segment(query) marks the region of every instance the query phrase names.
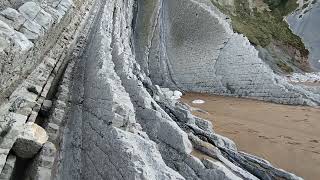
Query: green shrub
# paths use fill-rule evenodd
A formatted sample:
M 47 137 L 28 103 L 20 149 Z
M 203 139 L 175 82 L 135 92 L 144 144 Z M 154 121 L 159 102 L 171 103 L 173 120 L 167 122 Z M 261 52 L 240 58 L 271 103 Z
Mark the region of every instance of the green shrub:
M 224 7 L 222 7 L 217 4 L 215 4 L 220 10 L 231 17 L 234 30 L 239 33 L 243 34 L 248 37 L 249 41 L 255 45 L 259 45 L 263 47 L 267 46 L 274 40 L 280 42 L 284 45 L 290 46 L 300 51 L 301 55 L 306 56 L 310 53 L 306 49 L 303 43 L 299 37 L 292 33 L 287 24 L 283 19 L 283 17 L 297 8 L 296 0 L 264 0 L 265 3 L 268 4 L 271 10 L 270 12 L 265 10 L 263 12 L 259 12 L 254 8 L 253 12 L 249 9 L 248 0 L 235 0 L 235 9 L 231 10 Z

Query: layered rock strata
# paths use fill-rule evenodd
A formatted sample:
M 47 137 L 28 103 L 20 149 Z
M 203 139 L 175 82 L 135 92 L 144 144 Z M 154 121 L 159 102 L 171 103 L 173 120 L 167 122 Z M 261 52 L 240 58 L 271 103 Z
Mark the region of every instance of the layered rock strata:
M 16 75 L 19 80 L 12 83 L 1 82 L 1 89 L 0 93 L 2 97 L 7 96 L 7 93 L 11 92 L 9 96 L 5 99 L 1 98 L 0 115 L 1 140 L 0 143 L 1 152 L 0 157 L 0 169 L 2 170 L 5 164 L 8 155 L 13 153 L 11 150 L 17 140 L 23 133 L 25 123 L 30 122 L 34 122 L 38 119 L 40 110 L 43 103 L 46 98 L 52 98 L 55 91 L 55 88 L 69 61 L 67 57 L 69 56 L 71 49 L 74 49 L 76 40 L 78 39 L 79 33 L 83 28 L 86 21 L 82 22 L 83 18 L 88 14 L 90 5 L 93 1 L 86 1 L 83 3 L 79 1 L 50 1 L 52 4 L 45 2 L 24 2 L 21 8 L 26 4 L 34 7 L 38 7 L 39 12 L 34 15 L 37 17 L 41 11 L 47 11 L 52 10 L 51 16 L 56 18 L 55 9 L 60 11 L 58 19 L 54 21 L 52 25 L 45 34 L 39 34 L 38 38 L 32 40 L 33 46 L 26 51 L 20 51 L 19 42 L 15 41 L 15 36 L 11 36 L 12 33 L 19 34 L 30 44 L 31 39 L 28 39 L 26 34 L 23 34 L 6 23 L 0 20 L 4 26 L 0 30 L 1 37 L 5 38 L 10 44 L 4 48 L 0 49 L 0 53 L 6 56 L 1 56 L 1 67 L 3 70 L 1 76 L 1 80 L 11 79 L 15 79 Z M 16 68 L 26 70 L 23 75 L 10 70 L 12 68 Z M 28 13 L 31 12 L 38 9 L 30 8 L 24 8 Z M 38 143 L 29 138 L 30 143 Z M 37 139 L 39 134 L 35 133 L 35 140 Z M 14 75 L 6 75 L 6 71 Z M 9 63 L 6 63 L 8 59 Z
M 221 13 L 207 1 L 201 0 L 144 1 L 122 0 L 67 1 L 74 6 L 61 18 L 66 20 L 55 25 L 65 27 L 55 31 L 56 35 L 49 49 L 45 46 L 39 46 L 40 50 L 31 49 L 27 52 L 43 53 L 35 69 L 25 78 L 19 77 L 21 83 L 5 86 L 14 88 L 8 99 L 0 105 L 1 120 L 0 163 L 1 177 L 8 179 L 167 179 L 291 179 L 298 180 L 303 178 L 274 167 L 266 160 L 238 151 L 235 144 L 230 140 L 215 133 L 213 124 L 192 115 L 188 106 L 175 100 L 181 94 L 177 92 L 164 91 L 158 85 L 197 91 L 206 91 L 224 94 L 236 94 L 284 103 L 316 105 L 318 96 L 313 93 L 290 84 L 276 75 L 258 58 L 255 50 L 243 36 L 234 33 Z M 48 140 L 44 143 L 42 138 L 24 138 L 41 147 L 36 155 L 25 156 L 18 153 L 21 146 L 17 140 L 23 133 L 23 127 L 30 123 L 35 123 L 45 129 Z M 45 35 L 35 38 L 29 34 L 23 35 L 36 46 Z M 44 6 L 38 2 L 26 2 L 21 6 L 30 4 Z M 240 70 L 236 71 L 236 67 L 245 71 L 245 75 L 241 76 Z M 203 154 L 203 158 L 195 156 L 195 152 Z M 11 36 L 4 35 L 9 41 L 13 41 Z M 5 27 L 15 28 L 7 22 Z M 49 6 L 53 1 L 43 1 Z M 186 18 L 191 22 L 187 27 Z M 15 153 L 16 145 L 20 148 Z
M 303 104 L 314 105 L 319 104 L 319 96 L 307 90 L 294 86 L 287 82 L 284 78 L 277 75 L 259 58 L 258 52 L 249 42 L 247 38 L 242 35 L 233 32 L 232 28 L 228 22 L 228 17 L 222 14 L 208 0 L 193 0 L 155 1 L 147 3 L 142 0 L 138 2 L 138 11 L 136 24 L 134 34 L 136 44 L 139 44 L 136 50 L 137 59 L 142 68 L 155 83 L 164 86 L 181 89 L 185 91 L 206 92 L 224 95 L 230 95 L 247 97 L 288 104 Z
M 0 56 L 1 60 L 0 69 L 1 69 L 0 76 L 0 99 L 3 101 L 8 98 L 15 89 L 39 64 L 43 59 L 45 55 L 55 44 L 57 39 L 62 31 L 70 21 L 70 17 L 73 5 L 72 1 L 67 0 L 61 1 L 55 0 L 57 1 L 39 1 L 41 2 L 26 1 L 15 9 L 8 7 L 0 12 L 0 37 L 1 41 L 0 46 Z

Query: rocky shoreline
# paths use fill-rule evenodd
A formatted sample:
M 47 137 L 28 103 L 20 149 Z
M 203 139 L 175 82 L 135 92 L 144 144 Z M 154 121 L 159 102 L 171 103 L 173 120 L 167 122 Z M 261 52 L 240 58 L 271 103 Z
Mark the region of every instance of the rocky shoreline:
M 178 90 L 216 93 L 222 95 L 241 96 L 294 105 L 319 105 L 320 97 L 316 90 L 290 84 L 286 79 L 277 75 L 258 57 L 258 53 L 244 36 L 233 32 L 226 17 L 207 0 L 174 0 L 170 1 L 152 0 L 113 0 L 108 2 L 101 0 L 46 0 L 39 2 L 25 2 L 16 6 L 6 4 L 1 13 L 11 11 L 16 15 L 27 18 L 28 23 L 24 22 L 22 29 L 13 27 L 20 19 L 8 19 L 9 15 L 0 17 L 0 37 L 8 42 L 0 44 L 1 76 L 1 84 L 0 123 L 1 127 L 0 156 L 1 178 L 6 179 L 154 179 L 283 179 L 301 180 L 301 178 L 284 170 L 276 168 L 265 160 L 239 151 L 231 140 L 215 133 L 210 122 L 192 115 L 188 106 L 176 100 L 181 94 Z M 191 154 L 196 150 L 211 158 L 199 159 Z M 25 51 L 20 49 L 31 43 Z M 14 68 L 22 70 L 15 74 Z M 24 149 L 26 143 L 31 145 Z

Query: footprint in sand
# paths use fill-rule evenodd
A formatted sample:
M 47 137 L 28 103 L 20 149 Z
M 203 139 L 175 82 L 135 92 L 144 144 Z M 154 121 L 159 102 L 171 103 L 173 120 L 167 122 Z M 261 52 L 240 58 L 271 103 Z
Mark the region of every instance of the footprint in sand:
M 274 139 L 275 138 L 271 138 L 261 135 L 257 137 L 268 140 L 270 139 Z
M 248 129 L 247 132 L 252 133 L 258 133 L 260 132 L 253 129 Z
M 318 151 L 312 151 L 304 149 L 301 150 L 313 153 L 318 154 L 320 155 L 320 152 Z
M 320 152 L 316 151 L 310 151 L 316 154 L 320 154 Z
M 245 125 L 237 122 L 233 122 L 233 123 L 230 124 L 241 126 Z
M 239 133 L 239 131 L 224 131 L 224 133 L 231 134 L 233 134 L 234 135 Z
M 309 120 L 308 119 L 305 119 L 301 120 L 292 120 L 295 122 L 309 122 Z
M 289 136 L 288 136 L 281 135 L 277 137 L 288 139 L 293 140 L 293 138 Z
M 296 145 L 301 145 L 301 143 L 297 142 L 287 142 L 287 144 Z
M 315 143 L 319 143 L 319 141 L 317 140 L 310 140 L 310 142 Z

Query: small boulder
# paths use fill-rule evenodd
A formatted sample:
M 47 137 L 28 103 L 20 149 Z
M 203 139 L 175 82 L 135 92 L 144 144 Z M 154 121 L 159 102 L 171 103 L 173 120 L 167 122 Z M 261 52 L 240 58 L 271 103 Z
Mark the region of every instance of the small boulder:
M 179 91 L 175 90 L 173 93 L 173 95 L 172 99 L 180 99 L 183 94 Z
M 52 101 L 50 100 L 44 100 L 44 101 L 41 107 L 40 112 L 41 115 L 47 117 L 49 116 L 52 106 Z
M 50 29 L 53 23 L 53 19 L 51 15 L 43 10 L 41 10 L 38 14 L 34 20 L 36 22 L 43 27 L 43 28 L 47 30 Z
M 29 122 L 25 124 L 23 129 L 16 141 L 13 147 L 13 149 L 17 156 L 21 157 L 22 158 L 32 158 L 41 148 L 47 141 L 48 140 L 48 136 L 46 132 L 43 128 L 36 124 L 31 122 Z

